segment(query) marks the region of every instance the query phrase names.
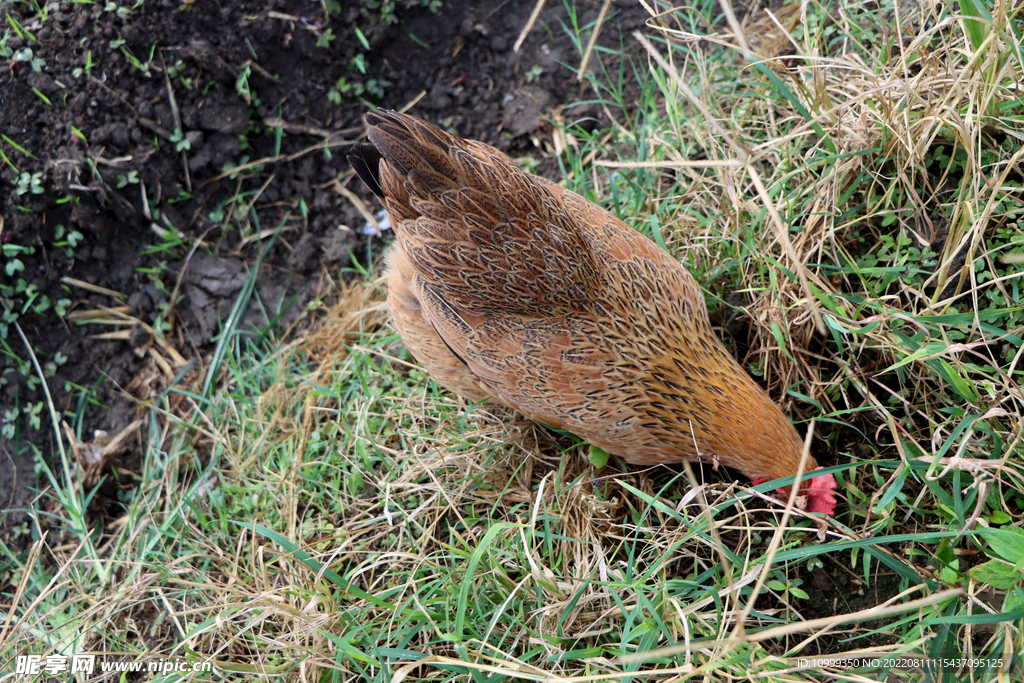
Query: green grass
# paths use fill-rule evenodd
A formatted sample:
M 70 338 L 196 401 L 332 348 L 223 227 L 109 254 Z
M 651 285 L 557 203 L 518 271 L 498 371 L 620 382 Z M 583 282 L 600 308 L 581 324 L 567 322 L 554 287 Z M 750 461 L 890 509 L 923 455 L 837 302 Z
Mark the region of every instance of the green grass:
M 1019 40 L 998 12 L 987 34 L 957 14 L 920 15 L 901 51 L 891 14 L 858 8 L 851 14 L 812 4 L 788 42 L 770 41 L 773 23 L 747 28 L 763 58 L 750 61 L 723 36 L 696 44 L 673 32 L 649 32 L 650 65 L 613 58 L 592 86 L 592 99 L 618 123 L 609 131 L 560 130 L 568 186 L 609 207 L 687 263 L 705 286 L 712 313 L 721 321 L 743 300 L 752 338 L 744 362 L 794 418 L 814 427 L 814 450 L 836 475 L 844 498 L 834 519 L 818 523 L 763 502 L 776 483 L 752 487 L 680 470 L 591 469 L 585 445 L 489 404 L 468 406 L 430 381 L 389 329 L 377 282 L 354 284 L 327 313 L 315 334 L 282 344 L 226 328 L 212 369 L 184 374 L 149 398 L 148 447 L 141 480 L 123 488 L 124 515 L 98 531 L 82 524 L 92 492 L 67 451 L 34 515 L 32 548 L 0 566 L 19 586 L 0 622 L 0 667 L 15 655 L 96 651 L 104 659 L 213 661 L 221 672 L 322 680 L 833 680 L 798 658 L 861 651 L 1002 659 L 1003 680 L 1019 678 L 1024 620 L 1024 460 L 1022 450 L 1020 255 L 1024 250 L 1019 164 L 1022 134 Z M 999 680 L 992 667 L 947 665 L 932 672 L 934 680 Z M 672 29 L 707 34 L 719 7 L 678 13 Z M 161 679 L 213 680 L 213 674 L 187 673 Z M 883 669 L 868 667 L 855 680 L 879 680 Z M 582 50 L 591 27 L 570 27 Z

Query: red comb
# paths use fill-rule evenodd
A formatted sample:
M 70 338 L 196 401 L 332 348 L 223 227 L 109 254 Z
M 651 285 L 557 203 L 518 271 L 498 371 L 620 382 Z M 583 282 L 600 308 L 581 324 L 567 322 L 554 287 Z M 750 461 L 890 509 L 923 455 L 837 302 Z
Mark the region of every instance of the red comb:
M 823 513 L 830 516 L 834 514 L 837 501 L 834 491 L 838 486 L 832 473 L 812 478 L 805 492 L 808 498 L 808 504 L 807 511 Z
M 802 490 L 807 499 L 806 512 L 812 512 L 823 513 L 830 516 L 834 514 L 837 501 L 834 492 L 837 486 L 834 476 L 830 474 L 825 474 L 811 479 Z M 767 481 L 767 477 L 756 477 L 751 480 L 755 486 Z M 781 487 L 775 491 L 784 498 L 789 496 Z

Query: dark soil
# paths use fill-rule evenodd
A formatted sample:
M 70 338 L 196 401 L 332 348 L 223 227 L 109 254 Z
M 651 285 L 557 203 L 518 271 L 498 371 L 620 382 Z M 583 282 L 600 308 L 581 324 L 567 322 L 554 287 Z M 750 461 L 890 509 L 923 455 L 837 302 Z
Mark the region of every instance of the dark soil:
M 574 78 L 580 55 L 567 29 L 572 23 L 562 2 L 550 2 L 518 53 L 511 49 L 535 2 L 446 0 L 435 15 L 427 8 L 400 9 L 394 24 L 366 12 L 362 2 L 347 1 L 339 14 L 324 16 L 321 3 L 283 0 L 254 4 L 151 0 L 123 18 L 97 4 L 62 3 L 45 17 L 34 14 L 33 3 L 3 4 L 4 26 L 20 26 L 6 35 L 6 61 L 0 72 L 0 187 L 0 226 L 5 268 L 16 257 L 24 270 L 0 273 L 0 287 L 17 288 L 19 278 L 37 289 L 5 295 L 39 362 L 58 364 L 47 383 L 57 412 L 85 443 L 99 430 L 115 437 L 142 415 L 137 402 L 151 399 L 174 379 L 180 359 L 208 360 L 214 340 L 271 233 L 282 228 L 263 262 L 244 328 L 264 329 L 279 310 L 273 329 L 282 330 L 301 316 L 309 301 L 329 295 L 330 283 L 352 276 L 352 253 L 365 267 L 379 255 L 387 239 L 360 234 L 366 220 L 336 188 L 339 181 L 374 206 L 345 163 L 345 148 L 360 137 L 367 102 L 387 108 L 402 108 L 466 137 L 483 140 L 516 157 L 532 153 L 549 138 L 551 113 L 592 128 L 603 114 L 597 105 L 566 106 L 594 95 Z M 50 459 L 56 444 L 45 407 L 33 422 L 29 408 L 46 399 L 30 367 L 24 343 L 12 324 L 6 332 L 0 410 L 9 438 L 0 437 L 0 510 L 11 512 L 0 524 L 0 540 L 23 548 L 25 536 L 11 533 L 38 486 L 32 459 Z M 116 507 L 117 486 L 131 486 L 140 463 L 144 437 L 132 431 L 105 470 L 111 473 L 92 508 L 102 516 L 104 505 Z M 601 43 L 637 52 L 631 35 L 648 16 L 636 2 L 619 0 L 601 32 Z M 340 105 L 328 95 L 343 77 L 348 84 L 390 81 L 384 92 L 340 93 Z M 584 26 L 595 19 L 600 3 L 581 2 L 577 21 Z M 620 67 L 616 55 L 596 53 L 591 66 Z M 106 324 L 82 324 L 76 316 L 98 309 Z M 11 190 L 32 173 L 41 192 Z M 62 318 L 52 305 L 63 298 L 71 302 Z M 32 312 L 41 295 L 50 301 L 49 311 Z M 261 162 L 231 176 L 224 169 Z M 370 49 L 365 49 L 352 27 L 358 25 Z M 365 76 L 353 66 L 365 54 Z M 336 38 L 318 47 L 330 28 Z

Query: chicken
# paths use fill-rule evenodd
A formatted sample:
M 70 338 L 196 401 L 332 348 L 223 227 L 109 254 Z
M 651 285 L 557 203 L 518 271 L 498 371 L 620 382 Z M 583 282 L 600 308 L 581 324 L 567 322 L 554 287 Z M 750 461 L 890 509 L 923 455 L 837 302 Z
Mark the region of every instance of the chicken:
M 796 474 L 804 445 L 790 421 L 732 357 L 713 333 L 699 286 L 687 270 L 654 243 L 600 207 L 547 180 L 524 173 L 508 156 L 481 142 L 461 139 L 413 116 L 384 110 L 365 114 L 369 143 L 356 144 L 348 158 L 357 174 L 387 209 L 398 237 L 387 258 L 388 303 L 397 328 L 410 351 L 441 385 L 471 401 L 492 398 L 547 426 L 565 429 L 634 465 L 711 460 L 738 470 L 758 482 Z M 829 473 L 804 481 L 800 493 L 806 511 L 834 514 L 836 479 Z M 810 457 L 807 470 L 818 467 Z

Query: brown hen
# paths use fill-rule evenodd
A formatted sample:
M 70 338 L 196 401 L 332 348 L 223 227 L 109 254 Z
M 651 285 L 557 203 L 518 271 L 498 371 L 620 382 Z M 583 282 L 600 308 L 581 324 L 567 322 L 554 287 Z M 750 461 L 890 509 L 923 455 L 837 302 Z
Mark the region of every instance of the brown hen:
M 401 113 L 380 111 L 366 114 L 369 143 L 355 145 L 349 158 L 355 171 L 386 207 L 398 237 L 388 256 L 389 307 L 406 346 L 440 384 L 474 402 L 491 397 L 542 423 L 569 431 L 631 463 L 644 465 L 692 460 L 716 460 L 760 482 L 795 474 L 802 455 L 803 443 L 789 420 L 723 347 L 711 329 L 700 288 L 688 272 L 657 245 L 603 209 L 550 181 L 523 173 L 509 157 L 484 143 L 457 138 L 426 122 Z M 833 514 L 835 481 L 830 473 L 805 482 L 806 510 Z

